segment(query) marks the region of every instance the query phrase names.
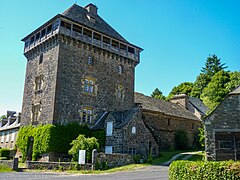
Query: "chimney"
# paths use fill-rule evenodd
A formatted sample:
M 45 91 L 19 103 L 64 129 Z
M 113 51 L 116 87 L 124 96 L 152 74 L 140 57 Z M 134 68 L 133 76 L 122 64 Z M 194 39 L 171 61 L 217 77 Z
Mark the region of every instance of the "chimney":
M 170 102 L 174 103 L 179 104 L 185 108 L 187 109 L 188 97 L 186 94 L 178 94 L 180 95 L 175 95 L 171 100 L 170 98 Z
M 98 10 L 97 6 L 94 5 L 90 3 L 90 5 L 89 3 L 86 7 L 85 5 L 85 8 L 88 12 L 93 14 L 96 15 L 97 15 L 97 10 Z

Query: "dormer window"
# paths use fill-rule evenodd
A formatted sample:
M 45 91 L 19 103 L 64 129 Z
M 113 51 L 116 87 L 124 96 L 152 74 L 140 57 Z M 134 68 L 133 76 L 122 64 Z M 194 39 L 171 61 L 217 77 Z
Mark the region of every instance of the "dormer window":
M 89 20 L 90 21 L 94 23 L 95 23 L 95 18 L 93 16 L 86 14 L 88 15 L 86 15 Z

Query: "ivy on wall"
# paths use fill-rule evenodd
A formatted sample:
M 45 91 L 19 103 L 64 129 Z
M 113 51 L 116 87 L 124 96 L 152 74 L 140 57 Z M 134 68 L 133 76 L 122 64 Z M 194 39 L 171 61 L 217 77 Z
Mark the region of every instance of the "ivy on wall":
M 86 137 L 97 137 L 100 147 L 103 147 L 105 143 L 105 130 L 91 131 L 87 125 L 83 126 L 76 123 L 72 123 L 65 126 L 61 125 L 50 125 L 52 124 L 44 125 L 40 125 L 36 127 L 30 126 L 21 127 L 19 132 L 18 137 L 16 142 L 17 146 L 22 154 L 22 160 L 25 161 L 29 147 L 30 138 L 33 137 L 34 142 L 32 152 L 32 160 L 36 160 L 42 154 L 50 152 L 68 153 L 71 148 L 70 144 L 73 140 L 77 138 L 79 134 L 83 134 Z

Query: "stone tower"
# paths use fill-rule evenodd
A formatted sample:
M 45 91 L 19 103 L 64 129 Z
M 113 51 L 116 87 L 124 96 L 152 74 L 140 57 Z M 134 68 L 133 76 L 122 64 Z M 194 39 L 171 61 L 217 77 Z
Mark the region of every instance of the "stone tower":
M 75 4 L 63 13 L 57 15 L 21 40 L 25 42 L 24 53 L 27 59 L 27 65 L 23 100 L 22 111 L 22 125 L 26 125 L 31 124 L 35 125 L 40 124 L 64 124 L 75 121 L 92 125 L 102 117 L 106 112 L 117 111 L 124 111 L 134 106 L 134 81 L 135 67 L 140 61 L 140 53 L 142 49 L 130 43 L 126 40 L 99 16 L 97 7 L 92 4 L 82 7 Z

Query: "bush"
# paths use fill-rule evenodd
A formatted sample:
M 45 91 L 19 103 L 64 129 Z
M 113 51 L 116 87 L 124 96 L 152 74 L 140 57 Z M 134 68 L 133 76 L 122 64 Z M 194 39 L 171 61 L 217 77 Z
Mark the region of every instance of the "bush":
M 176 131 L 174 139 L 175 139 L 175 149 L 179 150 L 183 150 L 188 148 L 188 141 L 187 134 L 185 130 L 179 130 L 177 131 Z
M 71 150 L 71 146 L 70 144 L 73 140 L 77 138 L 79 134 L 83 134 L 87 137 L 97 136 L 97 137 L 101 138 L 100 142 L 103 143 L 103 138 L 105 141 L 105 132 L 102 130 L 92 132 L 87 126 L 83 126 L 76 123 L 72 123 L 65 126 L 61 125 L 41 125 L 36 127 L 30 126 L 21 127 L 17 138 L 16 144 L 23 156 L 22 155 L 22 159 L 23 163 L 26 159 L 27 153 L 29 149 L 30 142 L 30 138 L 33 137 L 34 140 L 32 152 L 32 158 L 33 160 L 37 160 L 39 156 L 39 155 L 50 152 L 67 153 L 70 148 Z M 100 145 L 103 146 L 103 144 Z
M 7 148 L 3 148 L 1 149 L 0 150 L 0 157 L 6 157 L 4 158 L 9 159 L 10 151 L 11 150 Z
M 79 150 L 86 150 L 86 154 L 87 160 L 90 160 L 91 158 L 93 149 L 99 149 L 99 145 L 96 138 L 95 137 L 87 138 L 86 139 L 84 135 L 79 135 L 76 139 L 71 142 L 72 147 L 69 151 L 69 154 L 73 156 L 73 160 L 77 161 L 78 159 Z
M 172 180 L 178 179 L 179 180 L 187 180 L 185 179 L 194 180 L 203 180 L 201 179 L 208 180 L 212 180 L 216 179 L 220 180 L 231 179 L 240 179 L 240 162 L 229 161 L 215 162 L 204 162 L 200 161 L 196 162 L 186 161 L 175 161 L 170 165 L 169 172 L 169 179 Z

